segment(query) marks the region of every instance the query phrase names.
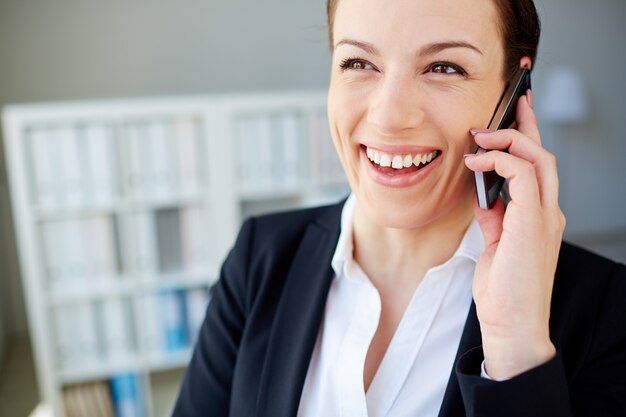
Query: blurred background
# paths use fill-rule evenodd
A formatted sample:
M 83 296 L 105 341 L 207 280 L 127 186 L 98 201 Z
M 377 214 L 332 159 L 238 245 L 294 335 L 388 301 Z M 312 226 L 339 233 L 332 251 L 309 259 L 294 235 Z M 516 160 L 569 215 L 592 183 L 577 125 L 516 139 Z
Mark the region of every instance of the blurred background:
M 149 1 L 76 2 L 67 0 L 36 2 L 0 0 L 0 107 L 12 104 L 137 97 L 142 98 L 213 94 L 317 91 L 323 94 L 328 85 L 330 60 L 325 23 L 324 1 L 280 0 L 255 1 L 233 0 L 226 2 L 183 0 L 177 2 Z M 544 145 L 558 156 L 561 185 L 561 203 L 568 220 L 566 239 L 626 263 L 626 166 L 621 157 L 626 154 L 626 75 L 626 48 L 622 47 L 626 37 L 626 3 L 622 0 L 536 0 L 543 26 L 539 55 L 533 75 L 533 87 Z M 0 146 L 0 416 L 27 417 L 39 401 L 21 270 L 19 265 L 4 146 Z M 183 371 L 178 369 L 153 376 L 152 387 L 160 380 L 174 393 Z M 162 395 L 167 400 L 154 406 L 153 415 L 168 415 L 172 393 Z

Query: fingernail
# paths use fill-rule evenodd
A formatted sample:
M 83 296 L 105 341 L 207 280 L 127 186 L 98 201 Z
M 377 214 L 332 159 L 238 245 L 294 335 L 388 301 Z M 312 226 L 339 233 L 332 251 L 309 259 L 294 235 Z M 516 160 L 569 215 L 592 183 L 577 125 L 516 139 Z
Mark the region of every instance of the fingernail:
M 485 128 L 473 128 L 471 129 L 470 130 L 470 134 L 473 136 L 475 136 L 480 133 L 490 133 L 493 131 Z
M 532 90 L 528 89 L 527 92 L 527 99 L 528 103 L 532 110 L 534 107 L 534 101 L 533 97 Z
M 465 159 L 471 158 L 477 156 L 475 153 L 466 153 L 468 154 L 464 154 L 463 157 Z

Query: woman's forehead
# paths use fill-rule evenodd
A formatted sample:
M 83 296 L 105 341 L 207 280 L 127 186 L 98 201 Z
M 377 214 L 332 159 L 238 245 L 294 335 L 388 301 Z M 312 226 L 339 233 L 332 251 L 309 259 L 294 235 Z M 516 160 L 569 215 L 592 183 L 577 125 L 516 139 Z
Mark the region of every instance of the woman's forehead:
M 493 0 L 339 0 L 335 14 L 333 31 L 335 44 L 343 38 L 355 38 L 361 41 L 370 43 L 381 48 L 387 48 L 395 46 L 404 47 L 412 45 L 417 48 L 425 44 L 453 39 L 481 45 L 488 50 L 500 36 L 498 14 Z

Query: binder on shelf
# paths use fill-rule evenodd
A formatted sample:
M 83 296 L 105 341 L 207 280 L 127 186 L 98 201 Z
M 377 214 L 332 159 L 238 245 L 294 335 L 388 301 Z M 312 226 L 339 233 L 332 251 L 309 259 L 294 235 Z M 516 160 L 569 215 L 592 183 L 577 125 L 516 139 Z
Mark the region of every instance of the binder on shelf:
M 260 188 L 270 188 L 273 184 L 272 166 L 276 163 L 273 153 L 271 116 L 261 114 L 255 117 L 256 134 L 253 140 L 257 142 L 256 148 L 258 152 L 255 156 L 256 164 L 258 164 L 259 175 L 258 179 Z
M 181 225 L 179 209 L 162 209 L 155 212 L 158 254 L 159 272 L 163 273 L 180 272 L 183 268 L 183 263 L 181 249 Z
M 54 138 L 49 129 L 41 127 L 30 129 L 27 134 L 26 144 L 28 151 L 29 160 L 25 163 L 32 170 L 31 183 L 32 197 L 34 202 L 41 208 L 49 208 L 58 205 L 59 189 L 57 167 L 54 163 L 58 148 L 54 142 Z
M 333 141 L 328 128 L 328 122 L 326 114 L 320 111 L 314 113 L 309 116 L 309 137 L 311 172 L 313 182 L 318 184 L 331 183 L 335 183 L 345 181 L 342 165 L 335 151 Z
M 203 324 L 210 298 L 208 288 L 202 287 L 193 289 L 187 291 L 186 296 L 186 300 L 188 324 L 190 339 L 190 345 L 195 345 L 200 329 Z
M 56 162 L 60 168 L 60 194 L 65 205 L 72 206 L 76 206 L 82 204 L 86 201 L 85 197 L 87 188 L 84 179 L 83 173 L 86 169 L 83 165 L 82 150 L 82 144 L 78 139 L 76 129 L 72 126 L 65 126 L 56 129 L 55 134 L 56 138 L 55 142 L 59 149 Z
M 74 317 L 74 341 L 78 344 L 79 350 L 79 356 L 75 362 L 76 367 L 88 364 L 97 364 L 101 360 L 97 332 L 97 324 L 95 314 L 95 309 L 93 304 L 85 302 L 86 303 L 80 303 L 75 306 Z
M 133 276 L 145 278 L 152 278 L 156 274 L 157 268 L 156 230 L 154 215 L 152 212 L 144 211 L 136 211 L 125 214 L 122 218 L 122 244 L 125 249 L 125 258 L 123 267 L 125 272 Z
M 279 131 L 277 138 L 278 149 L 276 154 L 281 155 L 281 161 L 277 164 L 280 168 L 278 178 L 276 178 L 276 183 L 281 184 L 287 187 L 291 187 L 299 185 L 301 180 L 301 165 L 305 163 L 305 159 L 301 157 L 301 145 L 303 138 L 301 133 L 299 117 L 296 114 L 288 113 L 279 117 L 278 122 Z
M 176 352 L 188 347 L 187 314 L 185 303 L 185 292 L 181 290 L 164 291 L 161 295 L 161 316 L 162 324 L 165 334 L 165 342 L 166 352 Z
M 174 173 L 172 169 L 172 164 L 173 142 L 170 136 L 171 132 L 165 123 L 159 120 L 152 120 L 146 127 L 142 134 L 146 135 L 143 142 L 148 144 L 143 150 L 144 154 L 147 158 L 146 165 L 152 169 L 148 171 L 151 184 L 150 188 L 153 192 L 155 197 L 162 197 L 170 195 L 174 189 Z
M 254 187 L 259 174 L 255 161 L 255 157 L 257 153 L 256 147 L 257 143 L 254 139 L 255 129 L 253 121 L 248 117 L 241 117 L 234 120 L 236 145 L 235 159 L 238 163 L 238 171 L 239 183 L 241 188 L 250 188 Z
M 88 288 L 99 280 L 110 279 L 114 272 L 116 263 L 112 239 L 110 218 L 104 217 L 97 219 L 87 217 L 64 220 L 56 220 L 46 221 L 41 224 L 41 232 L 47 276 L 50 288 L 57 290 L 69 289 Z M 96 262 L 103 263 L 98 272 Z M 94 253 L 94 245 L 98 246 L 99 253 Z
M 177 162 L 176 166 L 177 170 L 177 187 L 181 195 L 197 193 L 202 182 L 200 172 L 200 164 L 198 159 L 202 154 L 199 138 L 199 128 L 198 123 L 193 117 L 180 117 L 175 119 L 174 126 Z
M 53 311 L 53 330 L 56 362 L 60 369 L 65 369 L 71 366 L 79 355 L 79 349 L 78 344 L 75 339 L 74 316 L 74 310 L 72 306 L 60 306 Z
M 117 261 L 114 225 L 114 221 L 112 217 L 104 215 L 99 215 L 86 218 L 80 223 L 81 233 L 81 246 L 83 249 L 83 258 L 87 264 L 87 284 L 103 285 L 112 283 L 117 273 Z
M 98 203 L 108 203 L 113 200 L 115 193 L 115 183 L 114 172 L 115 161 L 114 140 L 111 129 L 101 124 L 88 124 L 82 128 L 82 136 L 85 146 L 85 172 L 88 183 L 88 195 L 91 202 Z
M 108 384 L 103 381 L 99 381 L 93 385 L 94 393 L 97 405 L 102 417 L 116 417 L 113 408 L 113 402 L 110 389 Z
M 140 343 L 143 349 L 152 357 L 157 356 L 165 351 L 165 335 L 163 323 L 161 319 L 161 303 L 158 295 L 151 293 L 139 296 L 139 303 L 142 320 L 142 324 L 140 334 L 141 339 Z
M 97 326 L 97 322 L 93 305 L 85 302 L 75 304 L 63 305 L 55 308 L 53 315 L 54 317 L 54 334 L 56 342 L 56 354 L 61 369 L 71 370 L 72 369 L 79 369 L 81 366 L 95 364 L 100 360 L 98 338 L 96 330 Z
M 62 288 L 68 285 L 70 274 L 66 259 L 68 253 L 64 245 L 66 241 L 64 234 L 66 230 L 63 221 L 48 221 L 41 224 L 41 234 L 43 250 L 43 261 L 45 265 L 45 275 L 46 286 L 53 290 Z
M 144 417 L 145 411 L 139 379 L 135 374 L 122 374 L 111 379 L 110 384 L 116 417 Z
M 134 347 L 131 324 L 133 320 L 129 305 L 126 300 L 117 298 L 106 298 L 99 303 L 98 308 L 98 321 L 104 356 L 108 361 L 113 362 L 120 360 L 124 360 L 132 357 L 134 351 Z
M 124 187 L 127 194 L 136 197 L 141 197 L 146 187 L 144 178 L 145 172 L 142 168 L 142 148 L 140 126 L 135 123 L 131 123 L 126 125 L 123 131 L 125 148 L 123 152 L 126 156 L 127 163 L 126 170 L 124 177 Z
M 184 207 L 180 209 L 180 246 L 182 254 L 182 266 L 185 271 L 206 271 L 209 266 L 210 257 L 214 252 L 214 245 L 210 246 L 211 240 L 211 231 L 208 224 L 208 216 L 205 208 L 193 207 Z
M 97 381 L 95 382 L 85 383 L 63 387 L 62 398 L 65 410 L 65 417 L 116 417 L 113 408 L 113 404 L 108 383 L 103 381 Z

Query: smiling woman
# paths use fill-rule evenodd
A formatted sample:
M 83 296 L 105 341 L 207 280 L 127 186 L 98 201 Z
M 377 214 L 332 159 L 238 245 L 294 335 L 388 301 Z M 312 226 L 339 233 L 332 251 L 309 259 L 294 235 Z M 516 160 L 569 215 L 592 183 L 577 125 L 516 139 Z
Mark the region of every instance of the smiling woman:
M 518 100 L 514 125 L 496 132 L 485 129 L 512 76 L 522 67 L 532 68 L 539 38 L 539 22 L 532 0 L 399 0 L 330 0 L 327 5 L 332 62 L 328 101 L 329 128 L 353 194 L 337 205 L 248 219 L 224 265 L 173 415 L 177 417 L 209 415 L 214 416 L 567 416 L 624 415 L 626 392 L 626 267 L 562 242 L 565 220 L 558 203 L 558 181 L 555 158 L 542 147 L 530 90 Z M 508 180 L 509 205 L 499 199 L 492 209 L 479 209 L 476 203 L 472 171 L 494 171 Z M 477 145 L 491 151 L 474 156 Z

